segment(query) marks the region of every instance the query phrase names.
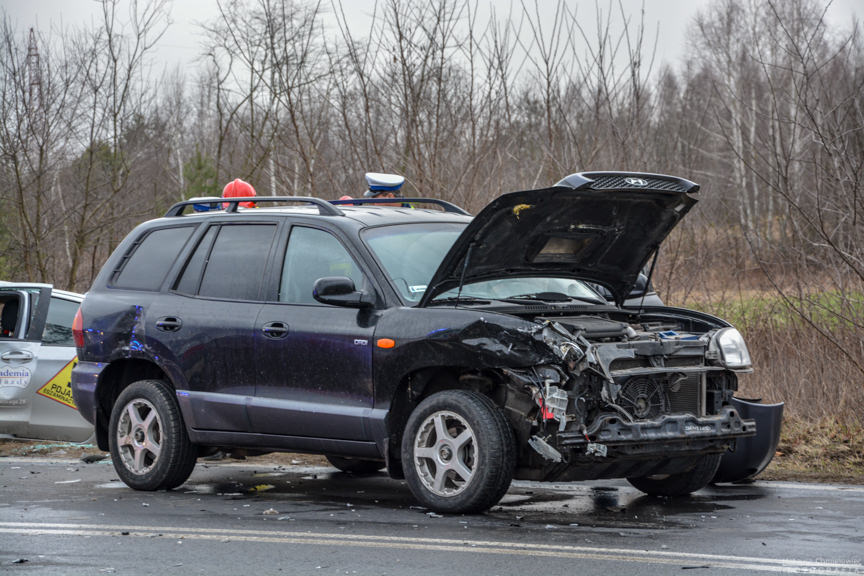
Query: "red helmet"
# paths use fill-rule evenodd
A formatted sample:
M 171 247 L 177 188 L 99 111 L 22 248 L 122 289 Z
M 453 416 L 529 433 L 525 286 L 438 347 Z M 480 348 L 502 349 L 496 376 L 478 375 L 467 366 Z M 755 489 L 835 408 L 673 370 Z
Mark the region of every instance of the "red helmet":
M 239 178 L 230 182 L 223 187 L 222 198 L 256 197 L 256 192 L 252 185 L 245 181 Z M 250 208 L 255 208 L 255 202 L 241 202 L 239 207 Z M 228 204 L 223 204 L 223 209 L 227 208 Z

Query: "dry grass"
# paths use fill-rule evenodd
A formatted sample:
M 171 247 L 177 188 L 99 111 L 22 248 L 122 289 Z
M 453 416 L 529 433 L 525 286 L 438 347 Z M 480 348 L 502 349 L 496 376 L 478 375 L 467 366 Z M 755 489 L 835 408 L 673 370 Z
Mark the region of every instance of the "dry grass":
M 767 469 L 760 475 L 760 479 L 773 480 L 813 481 L 864 484 L 864 427 L 857 425 L 847 425 L 832 419 L 824 419 L 813 422 L 792 417 L 784 421 L 780 444 L 774 459 Z

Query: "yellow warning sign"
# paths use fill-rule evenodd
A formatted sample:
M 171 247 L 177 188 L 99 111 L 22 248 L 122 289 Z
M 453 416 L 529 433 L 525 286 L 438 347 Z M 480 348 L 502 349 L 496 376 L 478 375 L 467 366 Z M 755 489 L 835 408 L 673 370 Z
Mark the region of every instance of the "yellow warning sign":
M 37 393 L 67 406 L 77 409 L 72 395 L 71 382 L 71 374 L 72 370 L 77 364 L 77 355 L 67 364 L 41 388 L 37 392 Z

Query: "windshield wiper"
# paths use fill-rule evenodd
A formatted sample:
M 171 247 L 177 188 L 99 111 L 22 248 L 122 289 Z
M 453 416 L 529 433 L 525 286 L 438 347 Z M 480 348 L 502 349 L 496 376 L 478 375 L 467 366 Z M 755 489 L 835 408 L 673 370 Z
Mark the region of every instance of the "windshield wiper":
M 428 304 L 431 305 L 446 303 L 454 303 L 479 304 L 492 304 L 491 300 L 469 296 L 463 295 L 459 296 L 442 298 L 435 298 Z
M 593 304 L 606 304 L 606 302 L 599 299 L 580 296 L 573 296 L 558 292 L 539 292 L 535 293 L 531 293 L 511 296 L 507 298 L 502 298 L 503 301 L 512 301 L 529 300 L 547 302 L 569 302 L 575 300 Z

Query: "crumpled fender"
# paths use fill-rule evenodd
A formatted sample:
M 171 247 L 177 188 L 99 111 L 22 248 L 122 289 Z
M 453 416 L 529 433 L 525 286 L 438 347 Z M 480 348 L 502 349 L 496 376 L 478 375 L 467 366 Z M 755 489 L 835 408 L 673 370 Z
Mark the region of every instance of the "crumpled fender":
M 375 338 L 388 338 L 395 341 L 396 346 L 388 349 L 375 348 L 372 365 L 376 381 L 375 408 L 387 409 L 395 389 L 406 375 L 423 369 L 439 367 L 462 367 L 473 370 L 519 368 L 562 363 L 562 355 L 545 340 L 542 325 L 503 314 L 447 308 L 428 308 L 419 315 L 415 309 L 398 309 L 383 316 L 376 327 Z
M 725 453 L 712 482 L 716 483 L 745 481 L 754 478 L 766 468 L 773 458 L 779 444 L 784 403 L 768 404 L 736 398 L 732 398 L 732 403 L 742 418 L 755 419 L 757 432 L 755 436 L 738 439 L 734 451 Z

